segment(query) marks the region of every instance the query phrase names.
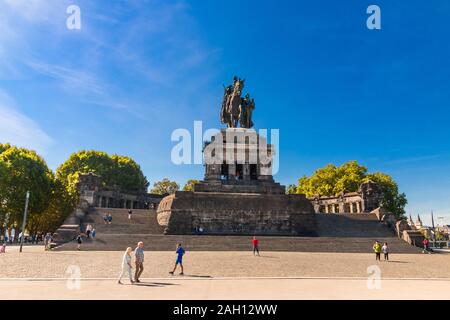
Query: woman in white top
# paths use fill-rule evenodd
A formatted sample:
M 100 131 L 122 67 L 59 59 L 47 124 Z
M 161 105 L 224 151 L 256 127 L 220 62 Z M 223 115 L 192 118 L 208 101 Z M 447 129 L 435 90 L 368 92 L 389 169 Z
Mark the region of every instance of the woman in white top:
M 126 251 L 123 256 L 122 263 L 122 269 L 121 273 L 119 277 L 118 284 L 122 284 L 121 280 L 122 278 L 125 274 L 125 272 L 128 272 L 129 278 L 131 283 L 133 284 L 134 282 L 132 277 L 132 273 L 131 256 L 132 248 L 130 247 L 129 246 L 126 250 Z

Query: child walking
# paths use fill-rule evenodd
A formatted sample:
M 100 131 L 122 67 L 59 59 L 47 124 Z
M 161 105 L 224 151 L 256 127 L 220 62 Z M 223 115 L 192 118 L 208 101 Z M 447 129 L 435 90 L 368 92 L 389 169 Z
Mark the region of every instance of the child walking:
M 179 264 L 181 268 L 181 272 L 180 275 L 184 275 L 184 270 L 182 262 L 183 255 L 185 254 L 185 250 L 182 247 L 181 243 L 178 243 L 176 251 L 177 257 L 174 268 L 171 272 L 168 272 L 172 275 L 173 275 L 176 269 L 178 264 Z

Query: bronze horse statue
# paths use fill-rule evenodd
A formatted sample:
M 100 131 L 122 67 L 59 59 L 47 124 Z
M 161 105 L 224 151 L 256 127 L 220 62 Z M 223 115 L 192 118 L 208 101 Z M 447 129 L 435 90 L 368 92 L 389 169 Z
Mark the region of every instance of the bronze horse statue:
M 236 128 L 238 124 L 240 117 L 240 106 L 242 102 L 241 96 L 244 85 L 245 80 L 235 77 L 234 78 L 234 82 L 232 86 L 224 87 L 224 96 L 222 101 L 221 118 L 221 122 L 227 124 L 231 128 Z

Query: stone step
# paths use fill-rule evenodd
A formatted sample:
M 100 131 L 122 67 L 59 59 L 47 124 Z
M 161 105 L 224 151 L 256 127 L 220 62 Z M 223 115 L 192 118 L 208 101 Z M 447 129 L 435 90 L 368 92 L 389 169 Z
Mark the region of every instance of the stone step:
M 170 251 L 174 250 L 177 243 L 180 241 L 187 250 L 196 251 L 242 251 L 251 250 L 251 237 L 245 236 L 214 236 L 202 235 L 198 236 L 190 235 L 182 235 L 178 236 L 174 235 L 122 234 L 105 234 L 93 240 L 87 240 L 83 242 L 82 250 L 93 251 L 121 251 L 130 246 L 134 248 L 138 241 L 143 241 L 145 245 L 146 250 L 153 251 Z M 373 238 L 347 237 L 258 237 L 261 251 L 318 252 L 335 252 L 368 253 L 372 252 L 372 246 L 375 240 L 389 243 L 391 253 L 418 253 L 420 250 L 395 237 Z M 75 242 L 65 244 L 57 250 L 75 250 L 77 246 Z
M 350 236 L 355 237 L 390 237 L 394 236 L 394 232 L 378 221 L 378 220 L 375 214 L 363 213 L 357 214 L 316 214 L 316 219 L 318 234 L 318 236 L 325 237 L 346 237 Z
M 157 234 L 162 234 L 164 229 L 157 223 L 156 214 L 156 210 L 133 209 L 132 218 L 128 220 L 128 209 L 97 208 L 92 208 L 83 222 L 83 231 L 88 224 L 91 224 L 96 230 L 96 234 L 116 234 L 125 233 L 134 234 L 138 233 Z M 104 215 L 110 213 L 112 216 L 112 224 L 105 224 L 103 219 Z
M 144 241 L 146 250 L 163 251 L 173 251 L 177 242 L 181 242 L 188 250 L 201 251 L 245 251 L 251 249 L 251 236 L 177 235 L 162 235 L 163 229 L 156 221 L 156 210 L 133 210 L 132 220 L 128 219 L 128 209 L 95 208 L 90 211 L 84 222 L 84 227 L 89 223 L 93 224 L 96 229 L 96 240 L 85 239 L 82 246 L 82 250 L 95 251 L 122 251 L 129 246 L 134 247 L 138 241 Z M 397 238 L 392 231 L 380 223 L 374 214 L 316 214 L 319 237 L 259 236 L 261 250 L 268 251 L 317 252 L 353 252 L 357 253 L 372 252 L 372 246 L 375 240 L 382 242 L 389 242 L 391 253 L 417 253 L 421 250 Z M 72 241 L 57 248 L 57 250 L 76 250 L 76 243 Z M 113 217 L 113 224 L 104 224 L 103 217 L 105 213 L 111 213 Z

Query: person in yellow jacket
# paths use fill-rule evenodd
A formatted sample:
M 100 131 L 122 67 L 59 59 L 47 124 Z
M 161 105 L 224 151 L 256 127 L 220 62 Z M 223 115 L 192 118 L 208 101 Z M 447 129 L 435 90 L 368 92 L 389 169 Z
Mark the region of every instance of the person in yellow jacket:
M 377 241 L 376 240 L 373 246 L 373 249 L 376 255 L 376 260 L 380 261 L 380 257 L 382 249 L 382 248 L 381 244 Z

